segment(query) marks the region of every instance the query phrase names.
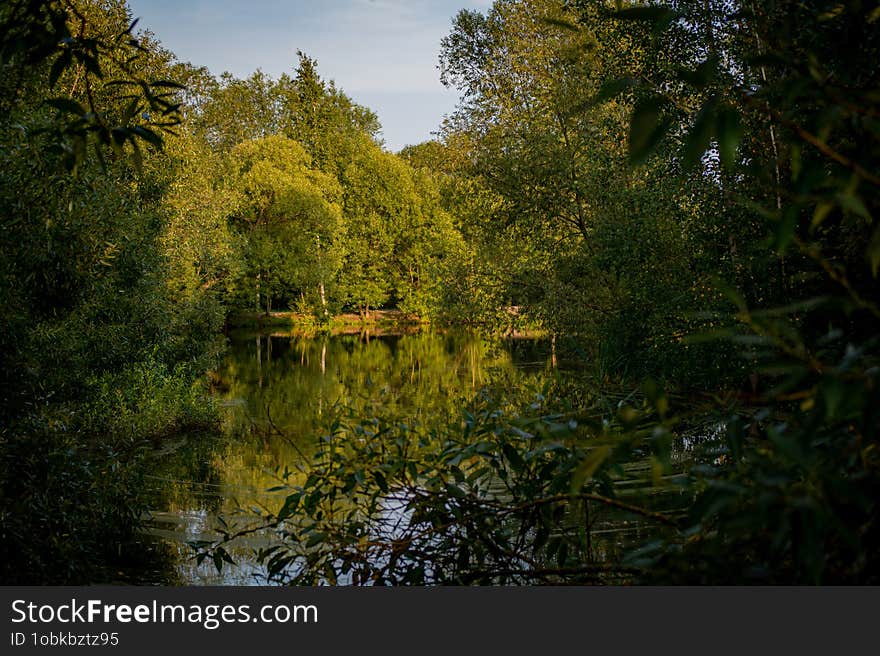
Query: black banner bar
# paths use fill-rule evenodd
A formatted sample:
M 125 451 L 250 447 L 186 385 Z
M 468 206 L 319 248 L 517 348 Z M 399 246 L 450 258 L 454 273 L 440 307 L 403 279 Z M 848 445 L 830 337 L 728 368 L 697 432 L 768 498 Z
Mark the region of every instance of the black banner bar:
M 86 649 L 118 654 L 182 653 L 196 649 L 205 654 L 249 654 L 254 650 L 280 649 L 285 653 L 356 653 L 408 654 L 452 649 L 456 653 L 551 653 L 556 650 L 681 653 L 758 653 L 839 652 L 873 644 L 879 588 L 369 588 L 268 588 L 0 587 L 3 621 L 0 654 L 57 653 Z

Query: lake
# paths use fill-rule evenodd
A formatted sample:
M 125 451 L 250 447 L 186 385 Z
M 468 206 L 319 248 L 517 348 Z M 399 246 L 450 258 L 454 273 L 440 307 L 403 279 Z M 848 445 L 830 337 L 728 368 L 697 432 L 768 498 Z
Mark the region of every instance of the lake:
M 313 336 L 299 336 L 280 332 L 269 334 L 233 334 L 223 362 L 213 376 L 213 392 L 222 417 L 222 430 L 213 434 L 189 434 L 167 441 L 155 452 L 154 466 L 146 480 L 155 500 L 145 530 L 148 542 L 163 565 L 139 575 L 140 582 L 156 584 L 223 585 L 263 584 L 260 568 L 254 560 L 252 550 L 268 544 L 268 537 L 257 533 L 239 542 L 231 552 L 238 565 L 219 572 L 209 560 L 197 565 L 188 542 L 215 538 L 218 518 L 255 519 L 266 509 L 278 510 L 285 494 L 267 492 L 279 483 L 279 473 L 309 457 L 335 414 L 345 407 L 363 416 L 386 412 L 428 425 L 457 418 L 462 402 L 492 383 L 521 386 L 541 383 L 554 372 L 555 362 L 549 341 L 537 339 L 494 340 L 469 332 L 421 332 L 407 334 L 371 333 Z

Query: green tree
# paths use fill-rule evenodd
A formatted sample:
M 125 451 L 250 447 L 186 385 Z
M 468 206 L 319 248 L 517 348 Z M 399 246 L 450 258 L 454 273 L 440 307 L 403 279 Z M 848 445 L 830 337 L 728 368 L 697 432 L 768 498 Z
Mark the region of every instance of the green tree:
M 687 274 L 703 274 L 690 224 L 696 221 L 686 199 L 712 183 L 683 178 L 676 163 L 658 158 L 636 171 L 630 166 L 626 145 L 631 98 L 618 96 L 609 103 L 594 102 L 624 70 L 636 77 L 647 66 L 648 54 L 638 35 L 600 18 L 603 12 L 590 4 L 577 13 L 570 4 L 506 0 L 494 3 L 485 15 L 469 11 L 460 12 L 442 46 L 441 68 L 444 81 L 462 91 L 462 102 L 443 132 L 450 151 L 463 151 L 455 177 L 470 179 L 454 188 L 459 219 L 472 244 L 479 244 L 479 287 L 497 290 L 484 298 L 495 305 L 496 318 L 506 320 L 504 306 L 516 306 L 518 315 L 531 315 L 554 333 L 579 337 L 581 348 L 610 367 L 636 375 L 671 371 L 669 365 L 685 358 L 680 343 L 682 316 L 696 305 L 702 289 Z M 628 70 L 619 58 L 626 51 Z
M 246 271 L 252 282 L 249 287 L 258 308 L 264 305 L 267 315 L 271 310 L 273 297 L 290 299 L 308 294 L 319 299 L 322 311 L 326 309 L 327 296 L 326 287 L 335 276 L 343 257 L 344 228 L 340 206 L 341 190 L 338 183 L 333 177 L 311 168 L 311 159 L 301 145 L 283 136 L 271 136 L 262 139 L 240 143 L 230 154 L 232 176 L 229 184 L 239 195 L 238 208 L 232 217 L 246 239 Z
M 654 34 L 652 47 L 680 63 L 658 69 L 641 90 L 651 99 L 634 109 L 632 128 L 656 135 L 650 142 L 630 143 L 636 161 L 652 156 L 661 136 L 678 146 L 671 157 L 716 177 L 716 206 L 724 222 L 757 227 L 750 236 L 729 229 L 729 247 L 766 266 L 759 270 L 737 256 L 725 291 L 736 314 L 717 317 L 716 339 L 729 339 L 744 351 L 758 386 L 752 408 L 737 409 L 725 418 L 722 438 L 707 445 L 722 457 L 693 475 L 695 496 L 685 535 L 641 552 L 655 581 L 873 582 L 877 579 L 876 440 L 880 433 L 876 411 L 878 229 L 870 220 L 878 210 L 878 140 L 872 114 L 878 88 L 876 12 L 861 2 L 807 4 L 783 1 L 750 3 L 661 3 L 650 12 L 630 10 L 613 15 L 615 20 L 643 22 L 637 28 Z
M 298 64 L 293 77 L 284 75 L 277 81 L 277 89 L 281 99 L 281 130 L 283 134 L 301 143 L 312 156 L 314 165 L 338 178 L 358 148 L 361 139 L 365 136 L 376 142 L 380 131 L 380 124 L 374 112 L 354 102 L 331 81 L 327 82 L 320 77 L 316 60 L 298 51 Z
M 0 311 L 3 348 L 0 392 L 0 523 L 4 582 L 86 583 L 104 579 L 100 566 L 118 557 L 135 529 L 145 502 L 140 482 L 144 441 L 187 425 L 208 424 L 214 417 L 198 380 L 212 360 L 220 317 L 216 305 L 198 294 L 178 299 L 168 287 L 169 265 L 159 243 L 168 217 L 162 201 L 168 177 L 156 153 L 164 145 L 161 131 L 179 124 L 180 85 L 169 80 L 174 58 L 148 34 L 137 34 L 125 2 L 9 2 L 1 7 L 0 160 L 4 173 L 0 182 Z
M 276 82 L 260 70 L 244 80 L 237 79 L 229 73 L 223 73 L 219 79 L 204 80 L 201 84 L 204 96 L 195 108 L 191 119 L 195 131 L 213 148 L 222 152 L 228 151 L 245 141 L 279 134 L 281 122 L 279 111 L 280 99 Z
M 359 149 L 342 174 L 349 252 L 339 281 L 346 304 L 355 308 L 363 315 L 387 303 L 424 318 L 438 314 L 440 300 L 437 280 L 444 259 L 461 246 L 461 237 L 449 213 L 441 206 L 435 177 L 427 172 L 414 170 L 400 157 L 382 150 L 365 136 L 360 142 Z

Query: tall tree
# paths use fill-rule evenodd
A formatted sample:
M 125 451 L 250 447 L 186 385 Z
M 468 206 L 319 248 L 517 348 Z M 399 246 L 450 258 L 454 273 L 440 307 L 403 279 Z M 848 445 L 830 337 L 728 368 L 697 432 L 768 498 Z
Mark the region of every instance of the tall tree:
M 344 230 L 340 205 L 341 190 L 335 178 L 312 168 L 310 157 L 301 145 L 283 136 L 272 136 L 239 144 L 230 154 L 233 171 L 229 185 L 239 193 L 238 209 L 232 216 L 247 242 L 246 268 L 252 282 L 251 288 L 257 308 L 264 306 L 267 314 L 271 311 L 273 297 L 290 299 L 298 295 L 319 296 L 323 311 L 326 305 L 326 286 L 334 277 L 341 263 Z
M 683 273 L 697 267 L 683 198 L 708 183 L 702 179 L 689 187 L 676 164 L 659 158 L 635 171 L 628 160 L 627 135 L 632 97 L 619 96 L 605 104 L 594 100 L 607 92 L 605 85 L 627 70 L 619 54 L 624 51 L 636 77 L 646 64 L 647 52 L 636 36 L 614 23 L 601 20 L 602 10 L 592 5 L 578 13 L 569 3 L 499 0 L 485 13 L 460 11 L 442 44 L 441 68 L 444 81 L 459 88 L 463 97 L 457 113 L 445 126 L 446 143 L 467 153 L 459 172 L 477 183 L 462 193 L 474 195 L 470 205 L 479 210 L 470 219 L 484 243 L 482 251 L 497 271 L 495 284 L 505 291 L 490 298 L 523 309 L 555 332 L 581 336 L 584 347 L 594 350 L 599 346 L 637 365 L 657 361 L 657 349 L 674 359 L 678 347 L 671 336 L 683 310 L 699 293 Z

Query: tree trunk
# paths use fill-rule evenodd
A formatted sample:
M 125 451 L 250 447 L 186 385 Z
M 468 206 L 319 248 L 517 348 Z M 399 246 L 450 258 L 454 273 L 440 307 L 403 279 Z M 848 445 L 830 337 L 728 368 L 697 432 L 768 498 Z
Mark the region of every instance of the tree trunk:
M 261 288 L 261 272 L 257 272 L 256 276 L 255 295 L 256 304 L 254 309 L 259 313 L 261 306 L 261 296 L 260 292 Z

